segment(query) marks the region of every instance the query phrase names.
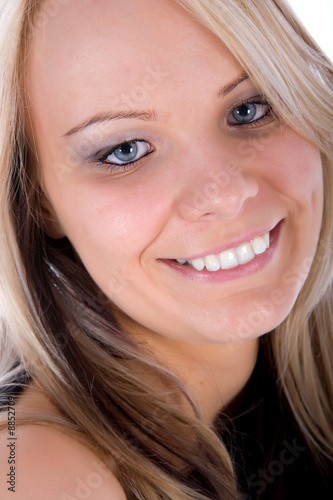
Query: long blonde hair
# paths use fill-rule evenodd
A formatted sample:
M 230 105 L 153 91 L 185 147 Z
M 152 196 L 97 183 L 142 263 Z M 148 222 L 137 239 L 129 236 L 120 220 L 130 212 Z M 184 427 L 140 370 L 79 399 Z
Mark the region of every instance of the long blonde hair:
M 63 417 L 32 416 L 21 419 L 21 423 L 33 421 L 55 426 L 83 441 L 97 453 L 110 468 L 117 463 L 117 475 L 129 498 L 189 500 L 215 498 L 233 499 L 237 497 L 237 487 L 231 458 L 217 434 L 202 422 L 198 413 L 193 417 L 180 408 L 179 395 L 184 394 L 180 381 L 157 362 L 154 357 L 135 344 L 117 322 L 107 299 L 92 280 L 68 240 L 56 242 L 43 233 L 39 206 L 41 190 L 38 184 L 33 146 L 28 141 L 24 123 L 24 98 L 22 94 L 25 58 L 36 15 L 54 15 L 46 10 L 44 0 L 0 0 L 0 60 L 1 68 L 0 91 L 1 110 L 0 115 L 0 292 L 1 334 L 0 385 L 9 387 L 23 369 L 55 403 Z M 332 263 L 333 213 L 332 184 L 333 138 L 332 130 L 333 72 L 331 64 L 282 0 L 175 0 L 209 29 L 228 47 L 273 106 L 278 115 L 297 132 L 319 148 L 322 156 L 324 180 L 324 214 L 318 248 L 305 283 L 291 312 L 285 321 L 266 337 L 277 373 L 277 380 L 315 457 L 333 459 L 333 364 Z M 148 382 L 148 372 L 159 377 L 165 389 L 155 391 Z M 199 488 L 190 473 L 194 469 L 208 486 Z M 62 2 L 52 1 L 56 11 Z

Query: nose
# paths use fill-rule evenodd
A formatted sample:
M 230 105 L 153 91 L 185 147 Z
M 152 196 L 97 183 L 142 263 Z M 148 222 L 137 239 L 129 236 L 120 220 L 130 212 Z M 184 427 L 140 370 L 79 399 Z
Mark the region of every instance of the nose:
M 229 159 L 228 161 L 215 161 L 214 168 L 210 162 L 208 169 L 205 164 L 193 171 L 191 177 L 186 179 L 178 200 L 179 201 L 178 208 L 181 217 L 188 221 L 207 220 L 216 217 L 231 221 L 236 218 L 250 199 L 254 198 L 257 194 L 259 189 L 258 181 L 251 173 L 241 169 L 240 165 L 236 162 Z

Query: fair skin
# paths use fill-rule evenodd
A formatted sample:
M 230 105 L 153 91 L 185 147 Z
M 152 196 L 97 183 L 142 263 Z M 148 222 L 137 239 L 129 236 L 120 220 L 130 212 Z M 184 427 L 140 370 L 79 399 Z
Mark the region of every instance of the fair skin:
M 114 304 L 115 314 L 132 336 L 149 347 L 165 364 L 182 377 L 190 393 L 197 401 L 208 424 L 219 411 L 235 400 L 249 379 L 257 357 L 258 337 L 276 327 L 289 314 L 305 278 L 304 273 L 294 274 L 313 258 L 319 233 L 322 213 L 322 173 L 319 152 L 290 128 L 273 117 L 257 89 L 233 56 L 221 43 L 170 0 L 95 1 L 86 0 L 82 9 L 70 1 L 41 29 L 35 28 L 28 64 L 27 87 L 30 116 L 38 153 L 41 182 L 45 193 L 44 211 L 48 234 L 55 238 L 68 237 L 92 277 Z M 271 246 L 248 263 L 230 270 L 202 271 L 176 263 L 171 259 L 192 259 L 234 248 L 270 231 Z M 139 139 L 136 145 L 145 157 L 122 171 L 92 159 L 98 156 L 111 163 L 121 161 L 113 154 L 106 154 L 114 145 Z M 254 125 L 235 125 L 235 109 L 248 100 L 256 101 Z M 149 112 L 150 116 L 112 119 L 77 129 L 101 113 Z
M 113 473 L 107 470 L 98 456 L 87 447 L 60 431 L 49 427 L 26 424 L 15 428 L 15 492 L 8 490 L 7 475 L 10 471 L 10 466 L 8 462 L 9 450 L 7 446 L 11 442 L 7 431 L 0 432 L 0 450 L 6 450 L 6 453 L 0 453 L 0 468 L 2 475 L 0 486 L 0 496 L 2 500 L 12 499 L 23 500 L 76 500 L 84 497 L 90 500 L 126 500 L 126 496 L 120 484 Z M 59 414 L 57 409 L 40 390 L 33 384 L 21 397 L 16 404 L 16 415 L 23 414 Z

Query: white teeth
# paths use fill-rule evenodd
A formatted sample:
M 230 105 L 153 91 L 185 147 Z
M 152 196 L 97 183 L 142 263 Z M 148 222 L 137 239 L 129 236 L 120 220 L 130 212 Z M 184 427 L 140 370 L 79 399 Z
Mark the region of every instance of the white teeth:
M 196 270 L 201 271 L 204 269 L 205 265 L 204 259 L 202 258 L 198 258 L 191 261 L 191 264 Z
M 230 269 L 239 265 L 239 260 L 235 251 L 233 250 L 228 250 L 221 253 L 219 259 L 220 257 L 220 261 L 221 269 Z
M 252 247 L 256 255 L 258 255 L 262 253 L 266 250 L 267 247 L 263 237 L 256 237 L 252 242 Z
M 239 259 L 240 264 L 245 264 L 249 262 L 255 257 L 255 253 L 251 247 L 248 243 L 246 243 L 239 246 L 236 251 Z
M 266 233 L 262 236 L 264 243 L 265 241 L 266 248 L 269 248 L 270 244 L 270 233 Z
M 254 259 L 256 255 L 263 254 L 270 245 L 270 233 L 265 233 L 264 235 L 256 237 L 249 243 L 243 243 L 236 249 L 230 249 L 222 252 L 217 256 L 212 254 L 203 258 L 199 258 L 192 260 L 176 259 L 179 264 L 188 264 L 193 266 L 197 271 L 201 271 L 206 267 L 207 270 L 213 272 L 222 269 L 230 269 L 247 263 Z
M 216 271 L 220 269 L 220 264 L 218 258 L 214 255 L 209 255 L 204 258 L 205 265 L 207 270 L 210 271 Z

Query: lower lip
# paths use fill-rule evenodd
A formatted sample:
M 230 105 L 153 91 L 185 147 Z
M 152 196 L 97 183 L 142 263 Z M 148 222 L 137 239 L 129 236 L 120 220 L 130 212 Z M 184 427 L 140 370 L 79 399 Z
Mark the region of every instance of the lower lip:
M 169 267 L 173 271 L 184 277 L 194 281 L 218 283 L 239 279 L 246 277 L 256 273 L 264 268 L 272 259 L 278 244 L 280 234 L 283 221 L 281 221 L 270 233 L 270 247 L 263 253 L 258 255 L 248 263 L 227 270 L 209 271 L 205 269 L 201 271 L 197 271 L 193 266 L 180 264 L 173 260 L 169 259 L 161 259 L 160 261 Z

